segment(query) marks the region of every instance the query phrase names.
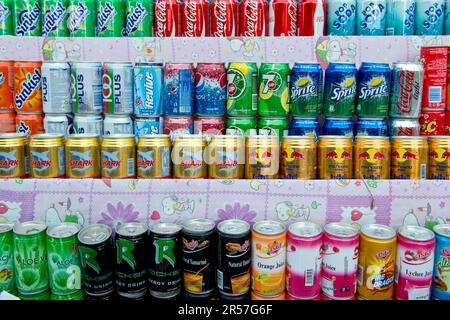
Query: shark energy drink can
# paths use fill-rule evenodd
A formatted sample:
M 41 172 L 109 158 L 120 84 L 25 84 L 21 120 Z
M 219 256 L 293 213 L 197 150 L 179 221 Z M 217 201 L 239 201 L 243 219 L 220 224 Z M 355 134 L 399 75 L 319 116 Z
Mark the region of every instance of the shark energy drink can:
M 134 178 L 136 175 L 136 154 L 135 137 L 131 134 L 115 134 L 113 135 L 105 136 L 102 142 L 101 153 L 102 175 L 103 178 L 123 179 L 130 178 Z
M 27 135 L 20 133 L 5 133 L 0 135 L 0 178 L 24 178 L 27 174 L 28 154 L 27 147 Z
M 61 178 L 65 176 L 65 159 L 64 134 L 38 134 L 31 137 L 29 150 L 30 152 L 30 159 L 31 177 L 36 178 Z
M 137 148 L 137 174 L 138 178 L 169 178 L 171 175 L 171 165 L 170 158 L 171 144 L 169 135 L 144 135 L 139 137 Z
M 204 136 L 200 135 L 177 135 L 175 138 L 172 151 L 173 173 L 174 178 L 207 178 L 207 166 L 203 155 L 206 145 L 206 140 Z
M 100 178 L 100 144 L 98 135 L 84 134 L 75 134 L 73 135 L 69 135 L 66 142 L 66 178 L 75 178 L 79 179 L 86 178 Z
M 209 178 L 220 179 L 239 179 L 244 177 L 245 150 L 242 137 L 238 135 L 213 135 L 207 149 L 208 151 L 208 166 Z

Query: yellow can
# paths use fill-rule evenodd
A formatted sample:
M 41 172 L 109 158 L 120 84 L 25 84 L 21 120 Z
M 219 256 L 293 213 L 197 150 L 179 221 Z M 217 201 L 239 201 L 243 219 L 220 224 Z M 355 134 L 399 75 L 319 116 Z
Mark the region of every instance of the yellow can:
M 315 137 L 307 136 L 286 136 L 282 138 L 281 149 L 280 174 L 281 179 L 316 179 L 317 159 L 317 149 Z
M 430 136 L 428 145 L 429 147 L 429 159 L 428 174 L 428 178 L 431 179 L 450 180 L 450 136 Z
M 318 163 L 319 179 L 353 179 L 353 148 L 352 137 L 342 136 L 319 136 L 318 149 Z
M 245 157 L 245 150 L 242 136 L 234 135 L 213 135 L 206 150 L 208 169 L 208 177 L 215 179 L 242 179 L 244 175 Z
M 171 174 L 171 159 L 170 161 L 171 153 L 171 143 L 169 135 L 144 135 L 139 137 L 137 148 L 137 178 L 169 178 Z
M 199 135 L 176 135 L 174 138 L 174 142 L 172 152 L 173 174 L 173 178 L 187 178 L 191 179 L 198 178 L 207 178 L 207 166 L 205 160 L 204 153 L 206 146 L 206 140 L 205 136 Z
M 255 135 L 251 136 L 247 136 L 246 139 L 245 149 L 246 153 L 245 176 L 246 179 L 275 179 L 278 177 L 280 152 L 280 148 L 279 141 L 277 136 L 272 136 Z
M 377 224 L 368 224 L 361 227 L 359 250 L 357 289 L 358 296 L 368 300 L 385 300 L 392 299 L 393 294 L 396 251 L 396 231 L 392 228 L 388 226 Z
M 354 175 L 356 179 L 370 179 L 374 180 L 385 179 L 389 179 L 391 170 L 390 163 L 390 159 L 391 151 L 390 142 L 388 137 L 374 136 L 355 136 L 354 153 Z
M 136 178 L 136 144 L 134 135 L 130 134 L 114 134 L 112 135 L 104 136 L 101 147 L 101 155 L 102 177 L 104 178 L 119 179 Z
M 98 135 L 90 134 L 74 134 L 68 136 L 66 142 L 66 177 L 79 179 L 88 178 L 99 178 L 101 173 L 100 160 L 100 144 Z
M 29 157 L 30 161 L 31 177 L 36 178 L 61 178 L 65 176 L 66 169 L 65 166 L 65 146 L 64 135 L 62 134 L 46 133 L 48 134 L 38 134 L 31 136 L 29 148 Z
M 27 140 L 27 135 L 20 133 L 4 133 L 0 135 L 0 178 L 25 178 L 27 174 L 28 151 Z
M 391 142 L 391 179 L 411 179 L 415 180 L 420 179 L 427 179 L 428 149 L 427 137 L 423 136 L 393 136 Z
M 285 294 L 284 292 L 278 295 L 272 296 L 268 296 L 260 295 L 252 291 L 251 294 L 251 300 L 285 300 Z

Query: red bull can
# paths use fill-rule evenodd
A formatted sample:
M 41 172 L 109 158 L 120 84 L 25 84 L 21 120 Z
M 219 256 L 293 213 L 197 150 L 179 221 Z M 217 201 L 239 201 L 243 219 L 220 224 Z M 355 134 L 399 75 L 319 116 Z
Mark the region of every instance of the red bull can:
M 353 146 L 352 137 L 344 136 L 320 136 L 318 144 L 318 165 L 319 179 L 353 179 Z
M 438 180 L 450 180 L 450 136 L 433 136 L 428 138 L 429 154 L 428 178 Z
M 267 136 L 255 135 L 253 136 L 247 136 L 245 145 L 246 153 L 245 178 L 248 179 L 276 179 L 278 176 L 280 152 L 280 147 L 278 137 L 274 136 Z
M 316 155 L 317 149 L 315 137 L 309 136 L 284 136 L 281 145 L 280 176 L 281 179 L 316 179 L 317 160 Z
M 390 164 L 391 147 L 388 137 L 369 136 L 355 136 L 354 157 L 354 171 L 356 179 L 369 179 L 373 180 L 386 179 L 390 179 L 390 171 L 391 169 Z
M 427 137 L 416 137 L 400 136 L 398 137 L 392 137 L 391 144 L 391 159 L 392 163 L 391 168 L 391 179 L 408 179 L 415 180 L 427 178 L 428 152 L 428 148 Z

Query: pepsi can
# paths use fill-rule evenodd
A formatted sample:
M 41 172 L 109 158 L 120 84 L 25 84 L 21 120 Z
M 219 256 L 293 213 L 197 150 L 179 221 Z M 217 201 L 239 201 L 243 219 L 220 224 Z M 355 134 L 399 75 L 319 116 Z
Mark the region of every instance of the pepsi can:
M 133 121 L 129 115 L 112 115 L 106 114 L 104 120 L 104 126 L 103 131 L 104 135 L 119 134 L 133 134 Z
M 291 73 L 290 102 L 290 113 L 295 116 L 303 116 L 318 117 L 322 112 L 323 84 L 323 71 L 321 65 L 318 63 L 295 63 Z
M 196 114 L 203 116 L 221 116 L 225 114 L 227 92 L 226 88 L 227 80 L 226 69 L 224 63 L 199 63 L 195 70 L 195 98 Z
M 134 75 L 134 114 L 140 116 L 155 116 L 163 114 L 163 63 L 137 63 L 134 67 L 133 71 Z
M 137 140 L 140 136 L 149 135 L 162 134 L 163 130 L 163 117 L 159 116 L 154 117 L 150 117 L 136 116 L 134 120 L 134 130 L 136 138 Z
M 353 137 L 353 124 L 352 119 L 351 117 L 345 118 L 341 118 L 329 117 L 331 118 L 326 118 L 323 127 L 322 134 L 328 136 L 330 135 L 335 136 L 346 136 Z
M 445 8 L 445 0 L 419 0 L 416 2 L 415 23 L 415 35 L 442 35 L 443 33 L 444 22 Z
M 171 115 L 193 115 L 194 111 L 194 69 L 192 64 L 188 63 L 180 64 L 182 63 L 168 64 L 167 63 L 164 68 L 164 114 Z
M 44 120 L 44 129 L 46 133 L 64 134 L 66 136 L 75 133 L 73 126 L 73 114 L 60 114 L 46 113 Z
M 416 0 L 387 0 L 386 27 L 386 35 L 415 35 L 415 20 L 416 4 Z
M 328 0 L 327 3 L 327 15 L 326 13 L 327 24 L 326 28 L 329 35 L 340 36 L 350 36 L 355 34 L 356 14 L 356 6 L 357 8 L 356 0 Z
M 385 35 L 387 3 L 385 2 L 388 0 L 358 0 L 357 4 L 356 21 L 356 35 L 369 35 L 374 36 Z
M 355 131 L 355 136 L 387 136 L 388 131 L 386 119 L 382 118 L 378 118 L 362 117 L 357 120 Z
M 317 140 L 320 133 L 320 127 L 319 123 L 318 118 L 312 117 L 295 117 L 290 121 L 289 132 L 289 136 L 314 136 Z

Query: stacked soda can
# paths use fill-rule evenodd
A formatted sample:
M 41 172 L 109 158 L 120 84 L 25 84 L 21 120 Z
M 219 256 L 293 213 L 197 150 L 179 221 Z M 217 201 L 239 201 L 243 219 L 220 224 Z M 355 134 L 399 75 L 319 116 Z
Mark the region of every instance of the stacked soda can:
M 12 133 L 16 131 L 16 114 L 14 108 L 15 104 L 14 95 L 14 75 L 13 71 L 14 67 L 14 62 L 10 61 L 2 61 L 0 64 L 0 126 L 0 133 Z

